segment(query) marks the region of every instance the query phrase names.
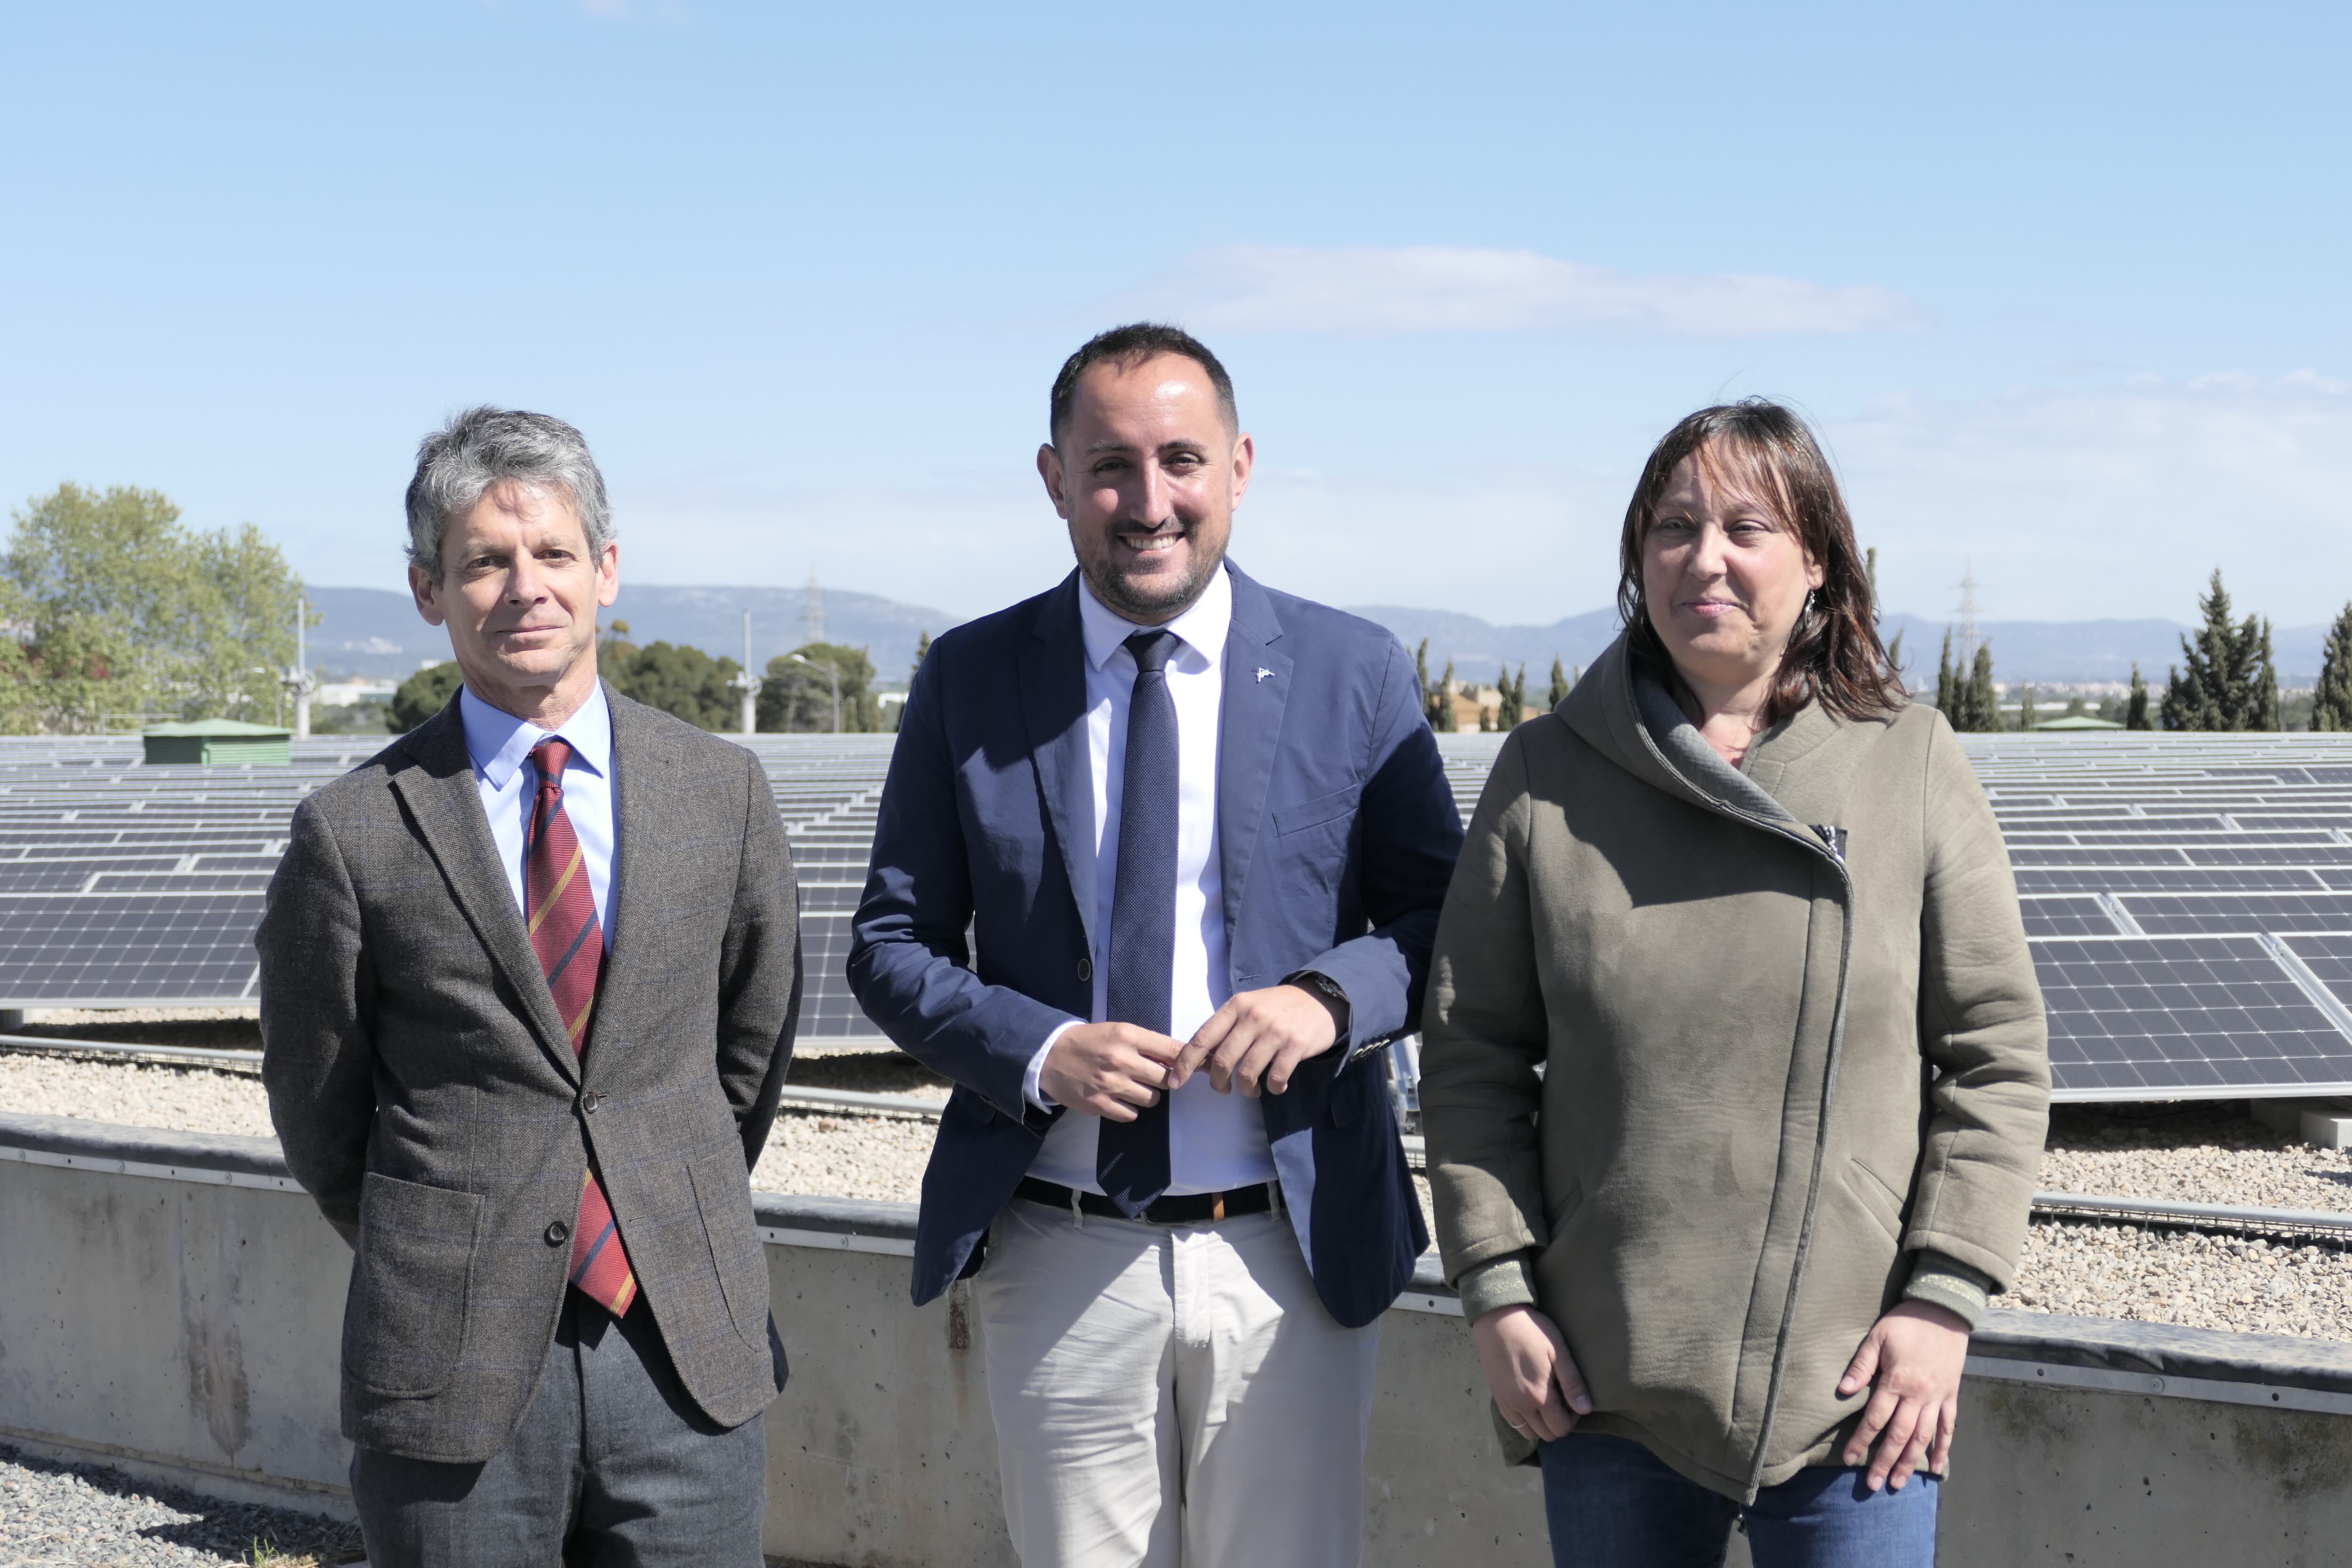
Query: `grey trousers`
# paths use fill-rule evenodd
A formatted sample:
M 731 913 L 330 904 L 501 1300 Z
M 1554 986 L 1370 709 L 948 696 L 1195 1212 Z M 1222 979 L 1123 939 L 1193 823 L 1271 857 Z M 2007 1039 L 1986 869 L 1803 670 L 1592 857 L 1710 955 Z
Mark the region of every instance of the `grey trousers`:
M 540 1384 L 519 1430 L 505 1450 L 483 1464 L 451 1464 L 409 1459 L 362 1448 L 354 1453 L 350 1476 L 371 1568 L 760 1568 L 766 1458 L 763 1422 L 758 1416 L 730 1431 L 712 1425 L 685 1393 L 642 1298 L 620 1321 L 575 1290 L 570 1290 Z

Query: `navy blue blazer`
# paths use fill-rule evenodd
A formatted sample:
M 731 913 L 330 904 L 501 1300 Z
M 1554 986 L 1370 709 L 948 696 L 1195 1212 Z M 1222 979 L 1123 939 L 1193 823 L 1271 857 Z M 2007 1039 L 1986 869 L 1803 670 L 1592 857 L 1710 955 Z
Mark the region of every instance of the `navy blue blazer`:
M 1464 836 L 1409 658 L 1390 632 L 1368 621 L 1265 588 L 1228 563 L 1234 603 L 1224 662 L 1217 810 L 1231 985 L 1238 993 L 1315 971 L 1343 989 L 1350 1007 L 1347 1046 L 1302 1065 L 1286 1092 L 1259 1099 L 1286 1207 L 1323 1303 L 1343 1325 L 1370 1323 L 1402 1291 L 1427 1238 L 1375 1048 L 1415 1026 L 1440 909 Z M 912 1283 L 918 1305 L 978 1267 L 985 1233 L 1032 1163 L 1053 1118 L 1024 1101 L 1025 1065 L 1058 1023 L 1090 1016 L 1094 842 L 1079 578 L 1075 570 L 1056 589 L 944 634 L 921 663 L 907 703 L 881 805 L 871 868 L 856 921 L 847 976 L 864 1010 L 892 1040 L 955 1084 L 925 1177 Z

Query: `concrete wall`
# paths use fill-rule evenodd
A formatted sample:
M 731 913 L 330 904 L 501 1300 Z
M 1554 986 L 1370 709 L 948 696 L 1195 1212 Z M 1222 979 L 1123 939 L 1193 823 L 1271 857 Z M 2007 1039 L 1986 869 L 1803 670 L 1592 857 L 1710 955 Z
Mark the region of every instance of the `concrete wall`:
M 348 1447 L 336 1433 L 336 1360 L 349 1253 L 285 1177 L 270 1141 L 189 1137 L 0 1113 L 0 1440 L 54 1454 L 95 1458 L 225 1495 L 345 1512 Z M 2335 1563 L 2352 1524 L 2352 1346 L 2001 1312 L 1974 1344 L 1955 1472 L 1946 1490 L 1942 1561 L 1965 1565 Z M 794 1367 L 791 1386 L 770 1410 L 769 1552 L 787 1561 L 870 1568 L 1013 1563 L 1002 1527 L 976 1327 L 960 1293 L 917 1310 L 905 1300 L 910 1206 L 761 1195 L 774 1304 Z M 1383 1322 L 1382 1367 L 1368 1466 L 1367 1562 L 1385 1568 L 1462 1563 L 1534 1568 L 1547 1561 L 1535 1473 L 1498 1465 L 1475 1356 L 1454 1303 L 1427 1278 Z

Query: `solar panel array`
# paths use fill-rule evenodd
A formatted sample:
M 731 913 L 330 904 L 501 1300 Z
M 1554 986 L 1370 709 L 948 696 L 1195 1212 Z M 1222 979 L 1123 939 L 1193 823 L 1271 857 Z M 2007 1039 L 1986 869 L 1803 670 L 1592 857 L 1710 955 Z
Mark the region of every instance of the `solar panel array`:
M 2050 1009 L 2053 1073 L 2061 1099 L 2122 1100 L 2352 1093 L 2352 736 L 1969 736 L 1965 742 L 2009 839 L 2026 929 Z M 0 1008 L 223 1005 L 253 1001 L 257 974 L 250 937 L 296 802 L 376 750 L 374 740 L 335 737 L 299 744 L 292 767 L 146 767 L 125 740 L 0 739 Z M 848 993 L 843 971 L 891 743 L 890 737 L 759 737 L 750 742 L 767 768 L 799 869 L 808 980 L 802 1036 L 814 1044 L 882 1043 Z M 1465 818 L 1486 781 L 1500 736 L 1442 736 L 1447 774 Z

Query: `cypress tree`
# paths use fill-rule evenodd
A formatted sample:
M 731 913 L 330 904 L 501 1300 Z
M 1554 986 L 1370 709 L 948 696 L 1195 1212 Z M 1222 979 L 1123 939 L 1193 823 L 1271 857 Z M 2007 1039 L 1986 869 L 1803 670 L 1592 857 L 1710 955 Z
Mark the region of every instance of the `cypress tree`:
M 1971 672 L 1966 688 L 1964 704 L 1969 722 L 1958 727 L 1979 732 L 1990 731 L 1999 729 L 1998 696 L 1994 682 L 1994 666 L 1988 641 L 1979 643 L 1975 652 Z
M 1415 652 L 1415 671 L 1424 717 L 1433 730 L 1437 728 L 1437 710 L 1432 697 L 1427 665 L 1428 638 L 1423 637 Z
M 1549 695 L 1550 708 L 1557 709 L 1567 697 L 1571 687 L 1559 658 L 1556 655 L 1550 674 Z M 2352 606 L 2347 606 L 2347 616 L 2352 618 Z
M 2149 712 L 2148 689 L 2135 660 L 2132 668 L 2129 696 L 2125 717 L 2126 730 L 2147 731 L 2153 729 Z
M 2033 686 L 2027 682 L 2021 689 L 2021 703 L 2018 727 L 2020 731 L 2030 731 L 2037 727 L 2038 721 L 2035 709 Z
M 2280 696 L 2273 648 L 2273 628 L 2268 617 L 2263 617 L 2256 656 L 2257 666 L 2245 728 L 2261 731 L 2277 731 L 2282 729 Z
M 2347 604 L 2334 624 L 2326 640 L 2318 679 L 2315 689 L 2311 730 L 2336 731 L 2352 731 L 2352 604 Z
M 1943 638 L 1933 705 L 1944 713 L 1948 721 L 1953 721 L 1959 695 L 1952 657 L 1952 634 L 1948 626 Z
M 1449 658 L 1446 664 L 1437 689 L 1432 696 L 1432 728 L 1438 732 L 1454 732 L 1457 728 L 1454 700 L 1454 674 L 1453 661 Z

